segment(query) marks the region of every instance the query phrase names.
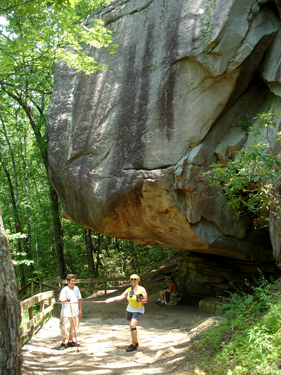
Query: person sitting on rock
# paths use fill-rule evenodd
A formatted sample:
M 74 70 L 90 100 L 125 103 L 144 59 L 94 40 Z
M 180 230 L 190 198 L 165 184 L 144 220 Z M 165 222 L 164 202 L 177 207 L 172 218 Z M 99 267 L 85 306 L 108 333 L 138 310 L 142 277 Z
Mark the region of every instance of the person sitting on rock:
M 158 299 L 157 303 L 159 301 L 159 304 L 167 304 L 170 300 L 171 297 L 175 297 L 179 295 L 178 291 L 178 287 L 176 282 L 175 282 L 174 278 L 171 278 L 171 282 L 169 288 L 169 290 L 164 290 L 160 292 L 160 301 Z
M 161 290 L 165 291 L 168 291 L 170 287 L 171 279 L 171 277 L 172 273 L 170 272 L 168 272 L 164 274 L 165 280 L 165 287 Z
M 165 280 L 165 284 L 162 290 L 163 291 L 168 291 L 170 288 L 171 281 L 171 277 L 172 273 L 170 272 L 166 272 L 164 275 Z M 161 303 L 161 299 L 159 298 L 156 303 L 159 304 Z

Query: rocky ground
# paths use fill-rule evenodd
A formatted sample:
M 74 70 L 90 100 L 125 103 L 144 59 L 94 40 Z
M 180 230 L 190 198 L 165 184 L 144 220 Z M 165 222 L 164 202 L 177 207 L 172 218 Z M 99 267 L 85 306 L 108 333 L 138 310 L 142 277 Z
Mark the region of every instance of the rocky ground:
M 52 318 L 23 348 L 23 375 L 95 374 L 100 375 L 137 375 L 148 374 L 193 375 L 197 364 L 195 360 L 187 363 L 186 354 L 194 336 L 201 330 L 212 323 L 216 319 L 211 312 L 198 310 L 198 301 L 190 300 L 189 305 L 159 306 L 155 303 L 159 296 L 159 291 L 148 290 L 148 302 L 146 306 L 146 311 L 139 323 L 138 329 L 139 349 L 135 352 L 127 353 L 126 348 L 130 343 L 130 332 L 125 317 L 126 301 L 107 304 L 83 304 L 83 316 L 80 321 L 79 335 L 78 339 L 80 343 L 79 351 L 75 348 L 69 348 L 64 351 L 59 351 L 60 339 L 58 318 Z M 85 301 L 104 300 L 105 296 L 98 296 Z

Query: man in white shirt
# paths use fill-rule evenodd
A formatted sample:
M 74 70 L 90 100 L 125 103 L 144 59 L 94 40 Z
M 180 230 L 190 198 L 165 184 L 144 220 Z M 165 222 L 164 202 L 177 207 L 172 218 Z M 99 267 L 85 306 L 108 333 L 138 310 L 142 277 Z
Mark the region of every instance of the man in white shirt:
M 62 342 L 59 350 L 64 350 L 68 347 L 73 347 L 77 345 L 77 343 L 73 341 L 73 334 L 76 336 L 79 325 L 79 319 L 82 315 L 82 299 L 79 288 L 75 286 L 76 280 L 76 276 L 70 273 L 67 277 L 67 285 L 61 290 L 59 300 L 61 302 L 67 302 L 62 305 L 60 320 L 60 329 L 62 337 Z M 68 342 L 66 345 L 66 339 L 68 335 Z

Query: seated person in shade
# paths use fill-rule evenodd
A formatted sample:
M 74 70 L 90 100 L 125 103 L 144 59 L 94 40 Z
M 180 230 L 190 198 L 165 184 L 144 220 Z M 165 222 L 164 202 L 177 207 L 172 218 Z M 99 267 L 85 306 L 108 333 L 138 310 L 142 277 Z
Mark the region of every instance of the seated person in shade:
M 165 284 L 161 292 L 160 293 L 164 291 L 169 291 L 171 282 L 171 274 L 172 276 L 171 272 L 166 272 L 164 275 L 165 280 Z M 156 303 L 159 304 L 161 304 L 161 299 L 159 298 Z
M 172 276 L 171 272 L 168 272 L 164 274 L 165 280 L 165 287 L 161 290 L 166 291 L 164 290 L 169 290 L 171 281 L 171 274 Z M 159 300 L 160 302 L 160 299 Z
M 160 292 L 160 299 L 159 303 L 166 304 L 169 302 L 171 297 L 175 297 L 179 295 L 178 291 L 178 287 L 176 282 L 175 282 L 174 278 L 171 278 L 171 282 L 169 288 L 169 290 L 164 290 Z

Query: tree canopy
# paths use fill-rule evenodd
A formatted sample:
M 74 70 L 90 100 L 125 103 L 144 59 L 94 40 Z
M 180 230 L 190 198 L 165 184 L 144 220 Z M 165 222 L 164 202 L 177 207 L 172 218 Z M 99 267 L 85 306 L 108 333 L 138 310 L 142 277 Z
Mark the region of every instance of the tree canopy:
M 4 83 L 7 79 L 16 77 L 22 74 L 26 74 L 26 69 L 32 74 L 36 72 L 42 73 L 47 70 L 53 70 L 59 60 L 64 61 L 67 65 L 87 74 L 93 73 L 104 67 L 82 49 L 81 43 L 86 44 L 93 48 L 108 48 L 110 52 L 114 52 L 116 46 L 112 44 L 111 31 L 105 28 L 102 20 L 98 19 L 93 20 L 91 29 L 85 26 L 80 22 L 87 16 L 86 12 L 91 10 L 105 2 L 98 0 L 88 2 L 88 6 L 81 11 L 81 2 L 77 0 L 68 1 L 64 0 L 47 0 L 43 1 L 35 0 L 26 1 L 14 0 L 5 0 L 1 2 L 0 14 L 2 22 L 0 28 L 0 83 Z

